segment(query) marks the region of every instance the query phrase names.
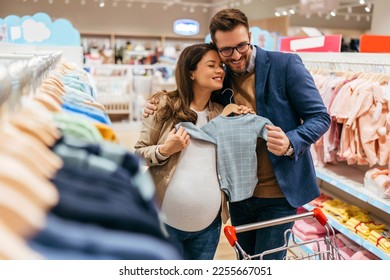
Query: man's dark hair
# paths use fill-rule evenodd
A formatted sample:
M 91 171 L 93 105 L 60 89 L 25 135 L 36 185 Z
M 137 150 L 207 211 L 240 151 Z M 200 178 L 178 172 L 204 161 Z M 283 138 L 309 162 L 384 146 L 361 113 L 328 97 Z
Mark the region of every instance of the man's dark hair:
M 249 30 L 249 25 L 247 17 L 243 12 L 237 9 L 223 9 L 215 14 L 211 20 L 209 25 L 209 29 L 212 42 L 216 43 L 215 33 L 219 30 L 222 31 L 230 31 L 239 25 L 243 25 Z

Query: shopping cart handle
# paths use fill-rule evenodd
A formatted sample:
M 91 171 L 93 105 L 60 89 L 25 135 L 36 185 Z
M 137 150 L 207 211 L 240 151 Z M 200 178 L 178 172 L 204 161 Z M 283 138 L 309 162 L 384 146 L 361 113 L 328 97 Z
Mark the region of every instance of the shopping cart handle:
M 322 226 L 325 226 L 326 225 L 328 220 L 327 218 L 320 208 L 315 208 L 310 212 L 313 212 L 313 215 Z
M 236 229 L 234 226 L 225 226 L 224 229 L 224 233 L 227 239 L 232 247 L 235 246 L 236 242 L 237 242 Z

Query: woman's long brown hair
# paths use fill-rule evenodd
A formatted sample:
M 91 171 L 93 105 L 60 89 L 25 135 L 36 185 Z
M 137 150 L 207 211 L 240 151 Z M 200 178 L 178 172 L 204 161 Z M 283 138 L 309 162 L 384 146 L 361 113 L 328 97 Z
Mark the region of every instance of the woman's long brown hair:
M 197 115 L 194 111 L 190 109 L 190 105 L 194 98 L 193 85 L 193 81 L 191 78 L 191 72 L 196 70 L 199 62 L 205 54 L 212 50 L 217 50 L 213 44 L 201 43 L 203 44 L 197 44 L 186 47 L 181 53 L 178 60 L 175 71 L 175 76 L 177 89 L 170 92 L 163 91 L 157 93 L 151 97 L 161 99 L 164 94 L 166 97 L 166 106 L 157 111 L 156 117 L 158 121 L 163 122 L 173 120 L 174 125 L 180 122 L 191 122 L 195 124 L 197 119 Z

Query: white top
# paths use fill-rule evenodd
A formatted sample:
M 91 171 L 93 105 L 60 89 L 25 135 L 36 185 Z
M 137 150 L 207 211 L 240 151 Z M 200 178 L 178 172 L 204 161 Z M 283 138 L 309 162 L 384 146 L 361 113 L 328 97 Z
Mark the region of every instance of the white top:
M 166 217 L 166 223 L 171 226 L 180 230 L 192 232 L 201 230 L 209 226 L 219 213 L 221 202 L 221 193 L 217 177 L 216 160 L 216 145 L 202 140 L 191 139 L 190 144 L 181 152 L 176 170 L 169 184 L 162 203 L 161 211 Z M 198 115 L 196 126 L 201 127 L 207 123 L 207 110 L 200 112 L 196 112 Z

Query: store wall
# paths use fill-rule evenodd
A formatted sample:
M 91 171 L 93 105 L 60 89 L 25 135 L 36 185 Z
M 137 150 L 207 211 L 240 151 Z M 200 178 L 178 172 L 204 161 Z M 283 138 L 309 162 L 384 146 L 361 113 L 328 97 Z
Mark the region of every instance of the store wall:
M 120 3 L 117 7 L 114 7 L 108 2 L 104 8 L 99 7 L 97 2 L 91 0 L 87 0 L 85 5 L 81 5 L 80 0 L 70 0 L 69 4 L 65 4 L 65 1 L 60 1 L 56 0 L 50 5 L 47 0 L 35 2 L 31 0 L 24 2 L 21 0 L 0 0 L 0 19 L 10 15 L 16 15 L 21 17 L 25 15 L 32 15 L 38 12 L 42 12 L 46 13 L 54 19 L 61 18 L 67 18 L 80 33 L 110 33 L 155 36 L 178 36 L 172 32 L 174 20 L 183 17 L 197 20 L 200 24 L 200 36 L 204 37 L 208 32 L 209 14 L 202 11 L 198 11 L 194 13 L 184 12 L 180 6 L 172 6 L 167 10 L 163 10 L 161 4 L 148 4 L 146 9 L 142 9 L 139 3 L 133 3 L 129 9 L 124 3 Z
M 375 0 L 375 7 L 373 11 L 373 18 L 371 27 L 370 34 L 383 35 L 390 35 L 390 1 L 388 0 Z
M 272 18 L 263 19 L 255 20 L 250 20 L 250 22 L 249 22 L 251 26 L 257 26 L 264 30 L 266 30 L 270 32 L 275 32 L 282 36 L 286 36 L 288 35 L 289 23 L 289 17 L 274 17 Z

